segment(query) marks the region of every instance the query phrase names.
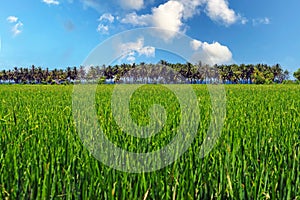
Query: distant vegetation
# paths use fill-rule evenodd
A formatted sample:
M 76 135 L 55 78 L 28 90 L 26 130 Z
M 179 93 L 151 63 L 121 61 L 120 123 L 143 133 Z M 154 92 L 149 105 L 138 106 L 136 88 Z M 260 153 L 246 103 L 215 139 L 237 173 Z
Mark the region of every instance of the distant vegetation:
M 295 72 L 293 73 L 295 74 L 293 74 L 295 78 L 299 81 L 300 81 L 300 68 Z
M 56 69 L 50 70 L 47 68 L 37 67 L 33 65 L 29 68 L 20 68 L 16 67 L 12 70 L 2 70 L 0 73 L 0 83 L 29 84 L 51 84 L 74 83 L 75 81 L 79 81 L 107 83 L 115 83 L 128 82 L 128 80 L 134 80 L 136 81 L 143 76 L 147 76 L 147 81 L 151 83 L 158 82 L 165 82 L 172 83 L 172 80 L 162 80 L 160 76 L 171 77 L 176 80 L 176 75 L 180 75 L 184 83 L 200 84 L 207 83 L 213 83 L 215 78 L 226 84 L 261 84 L 284 83 L 293 83 L 296 81 L 290 81 L 289 72 L 285 70 L 278 64 L 271 66 L 264 64 L 246 64 L 239 65 L 235 64 L 227 65 L 215 65 L 214 68 L 204 65 L 200 63 L 195 65 L 190 63 L 183 64 L 179 63 L 173 64 L 163 60 L 162 60 L 157 64 L 147 64 L 143 63 L 137 64 L 124 64 L 112 66 L 92 66 L 87 69 L 83 66 L 77 67 L 68 67 L 65 69 Z M 292 75 L 300 82 L 300 68 Z M 151 67 L 160 65 L 159 70 L 153 71 Z M 129 73 L 133 71 L 134 69 L 135 73 Z

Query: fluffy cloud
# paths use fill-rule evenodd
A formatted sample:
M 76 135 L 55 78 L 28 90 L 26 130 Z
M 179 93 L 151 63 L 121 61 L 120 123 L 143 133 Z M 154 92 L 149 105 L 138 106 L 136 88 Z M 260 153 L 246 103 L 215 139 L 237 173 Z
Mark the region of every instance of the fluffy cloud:
M 227 26 L 231 25 L 240 21 L 242 24 L 246 24 L 248 20 L 242 17 L 238 14 L 232 9 L 230 9 L 227 0 L 170 0 L 165 3 L 153 8 L 150 14 L 139 15 L 135 12 L 126 15 L 120 22 L 130 24 L 136 26 L 148 26 L 157 27 L 162 29 L 171 30 L 161 34 L 165 39 L 169 39 L 175 36 L 175 31 L 176 32 L 184 32 L 185 28 L 184 20 L 191 18 L 195 15 L 200 13 L 200 8 L 205 8 L 205 12 L 213 21 L 217 21 Z M 172 34 L 170 31 L 174 32 Z
M 237 21 L 241 19 L 241 17 L 237 14 L 236 14 L 234 10 L 230 9 L 228 4 L 227 0 L 209 0 L 207 1 L 206 12 L 207 14 L 212 20 L 217 21 L 223 23 L 228 26 L 229 25 L 236 23 Z
M 18 21 L 18 17 L 14 16 L 9 16 L 8 18 L 7 16 L 7 21 L 10 23 L 16 23 Z
M 99 24 L 97 28 L 97 32 L 105 34 L 108 34 L 109 30 L 109 27 L 107 25 Z
M 144 46 L 144 38 L 140 38 L 135 42 L 124 43 L 120 45 L 119 44 L 118 50 L 120 51 L 121 59 L 121 60 L 125 59 L 131 63 L 135 61 L 136 56 L 140 56 L 153 57 L 155 56 L 155 48 L 150 46 Z
M 7 20 L 9 23 L 13 23 L 14 24 L 12 28 L 11 27 L 11 31 L 13 35 L 14 36 L 15 36 L 19 35 L 22 31 L 23 23 L 20 21 L 19 21 L 18 17 L 14 16 L 9 16 L 8 18 L 7 16 Z
M 195 14 L 199 14 L 200 12 L 199 6 L 202 6 L 205 2 L 206 4 L 206 0 L 176 0 L 182 4 L 184 8 L 183 13 L 183 18 L 186 19 L 193 17 Z
M 232 54 L 228 47 L 224 46 L 217 42 L 215 42 L 211 44 L 204 42 L 202 46 L 203 50 L 207 57 L 206 60 L 210 61 L 214 64 L 225 63 L 231 61 L 232 57 Z
M 192 49 L 196 52 L 195 53 L 192 58 L 193 62 L 197 62 L 200 60 L 205 64 L 210 64 L 210 65 L 226 63 L 232 61 L 232 54 L 228 47 L 224 46 L 217 42 L 210 44 L 206 42 L 202 42 L 197 40 L 193 40 L 190 44 Z
M 202 42 L 197 40 L 193 40 L 193 42 L 192 40 L 190 44 L 192 48 L 192 49 L 196 51 L 202 46 Z
M 43 0 L 43 2 L 49 5 L 59 5 L 60 4 L 59 1 L 55 0 Z
M 131 13 L 125 16 L 125 18 L 121 19 L 122 24 L 123 23 L 130 24 L 136 26 L 146 26 L 151 24 L 151 17 L 152 19 L 151 15 L 138 15 L 134 12 L 132 13 Z
M 184 11 L 184 6 L 178 1 L 174 1 L 172 0 L 167 2 L 166 3 L 152 9 L 152 13 L 147 15 L 137 15 L 136 13 L 132 13 L 125 16 L 126 17 L 121 20 L 122 23 L 128 23 L 137 26 L 150 26 L 157 27 L 161 29 L 170 30 L 162 32 L 160 36 L 164 37 L 164 39 L 169 39 L 175 36 L 176 32 L 181 32 L 182 30 L 183 24 L 182 20 Z
M 152 13 L 147 15 L 138 15 L 135 13 L 131 13 L 126 16 L 122 21 L 124 23 L 130 23 L 134 25 L 150 25 L 160 27 L 166 24 L 167 29 L 175 31 L 179 31 L 183 24 L 183 20 L 187 20 L 195 15 L 200 13 L 200 7 L 205 6 L 206 13 L 212 20 L 220 22 L 228 26 L 235 23 L 240 20 L 242 24 L 246 24 L 247 19 L 243 18 L 232 9 L 230 9 L 227 0 L 170 0 L 165 3 L 160 5 L 157 7 L 152 8 Z
M 152 21 L 154 26 L 157 27 L 169 30 L 178 32 L 180 31 L 183 24 L 181 20 L 182 20 L 184 8 L 182 4 L 176 1 L 168 1 L 167 3 L 163 4 L 158 7 L 153 9 Z
M 142 0 L 120 0 L 121 5 L 124 9 L 128 9 L 139 10 L 142 8 L 143 8 L 144 4 L 144 1 Z
M 107 21 L 111 23 L 113 23 L 115 18 L 114 19 L 114 15 L 113 17 L 110 13 L 106 13 L 102 15 L 99 19 L 99 21 Z
M 97 28 L 97 32 L 104 33 L 104 34 L 108 34 L 109 30 L 109 25 L 113 23 L 115 19 L 114 16 L 113 17 L 110 13 L 106 13 L 101 16 L 100 17 L 98 20 L 100 22 Z

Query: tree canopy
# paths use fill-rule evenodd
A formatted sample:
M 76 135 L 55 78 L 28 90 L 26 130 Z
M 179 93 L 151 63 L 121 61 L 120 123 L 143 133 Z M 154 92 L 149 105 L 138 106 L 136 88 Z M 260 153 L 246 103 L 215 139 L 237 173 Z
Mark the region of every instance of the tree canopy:
M 300 68 L 295 72 L 293 73 L 295 74 L 293 74 L 295 78 L 299 81 L 300 81 Z
M 285 70 L 278 64 L 271 66 L 264 64 L 247 64 L 216 65 L 212 67 L 206 65 L 202 65 L 200 61 L 198 64 L 184 63 L 172 63 L 162 60 L 156 64 L 147 64 L 143 63 L 137 64 L 123 64 L 112 66 L 94 66 L 86 67 L 82 66 L 78 67 L 68 67 L 65 69 L 57 69 L 49 70 L 48 68 L 36 67 L 33 64 L 30 68 L 15 67 L 11 70 L 2 70 L 0 73 L 0 83 L 31 84 L 50 84 L 73 83 L 77 81 L 96 82 L 109 83 L 118 83 L 142 80 L 142 75 L 147 77 L 147 83 L 160 82 L 166 82 L 171 83 L 180 76 L 181 82 L 197 84 L 206 83 L 211 83 L 218 80 L 225 84 L 259 84 L 282 83 L 289 78 L 289 72 Z M 293 74 L 296 79 L 300 80 L 300 69 Z M 167 77 L 171 80 L 162 80 Z

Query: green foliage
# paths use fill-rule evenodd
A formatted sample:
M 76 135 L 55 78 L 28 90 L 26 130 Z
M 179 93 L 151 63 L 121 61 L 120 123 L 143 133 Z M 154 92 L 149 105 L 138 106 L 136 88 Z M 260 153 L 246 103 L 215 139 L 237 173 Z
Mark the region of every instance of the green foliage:
M 295 81 L 290 80 L 286 80 L 282 82 L 284 83 L 282 84 L 297 84 L 297 82 Z
M 300 193 L 300 145 L 300 102 L 299 98 L 300 92 L 298 85 L 235 85 L 225 86 L 227 98 L 226 110 L 226 117 L 221 137 L 214 148 L 206 158 L 200 158 L 200 148 L 209 126 L 211 113 L 209 92 L 205 86 L 193 86 L 198 99 L 200 111 L 200 119 L 190 119 L 200 121 L 198 134 L 188 151 L 176 162 L 165 168 L 155 172 L 139 174 L 125 173 L 111 169 L 95 159 L 83 145 L 76 131 L 72 113 L 72 96 L 73 86 L 1 85 L 0 93 L 0 199 L 300 199 Z M 122 132 L 112 117 L 110 99 L 115 86 L 99 85 L 96 93 L 97 111 L 101 125 L 107 136 L 114 144 L 126 149 L 140 151 L 157 149 L 166 144 L 173 137 L 180 118 L 180 108 L 173 93 L 159 85 L 146 86 L 139 89 L 132 96 L 130 106 L 133 120 L 139 124 L 147 124 L 149 120 L 148 109 L 154 104 L 160 104 L 164 106 L 168 115 L 165 127 L 153 139 L 138 140 L 131 136 Z M 142 149 L 136 149 L 138 143 Z
M 101 84 L 99 85 L 104 84 L 105 84 L 106 80 L 106 78 L 104 76 L 102 77 L 98 80 L 98 84 Z
M 296 79 L 300 81 L 300 68 L 295 72 L 293 73 L 295 74 L 293 74 Z
M 46 82 L 50 84 L 54 81 L 63 83 L 68 82 L 74 83 L 78 80 L 93 83 L 104 84 L 108 79 L 111 83 L 112 79 L 116 83 L 121 83 L 128 82 L 123 79 L 134 80 L 140 82 L 143 77 L 139 77 L 140 75 L 152 79 L 151 81 L 156 83 L 173 82 L 169 80 L 157 79 L 159 77 L 165 77 L 171 79 L 180 77 L 184 77 L 186 83 L 200 83 L 204 81 L 211 83 L 217 79 L 221 80 L 225 83 L 226 81 L 234 84 L 243 83 L 269 84 L 274 83 L 281 83 L 285 80 L 289 80 L 289 73 L 286 69 L 285 72 L 279 64 L 271 66 L 265 64 L 247 65 L 243 64 L 239 65 L 235 64 L 227 65 L 215 65 L 214 68 L 208 65 L 202 65 L 201 61 L 197 64 L 185 63 L 186 64 L 179 63 L 173 64 L 163 60 L 161 60 L 157 65 L 159 66 L 164 65 L 160 70 L 151 70 L 156 64 L 150 64 L 140 63 L 140 65 L 132 64 L 124 64 L 112 66 L 92 66 L 88 68 L 83 67 L 83 66 L 64 69 L 45 70 L 40 67 L 36 68 L 34 65 L 30 68 L 18 68 L 16 67 L 12 70 L 2 70 L 0 73 L 0 83 L 5 82 L 24 83 L 41 84 Z M 145 67 L 149 69 L 146 73 L 143 69 L 141 71 L 141 66 Z M 295 72 L 295 77 L 299 77 L 299 72 Z M 135 69 L 135 73 L 129 74 L 133 69 Z M 169 71 L 177 71 L 176 75 Z M 172 70 L 166 70 L 165 66 Z M 99 81 L 99 76 L 102 79 Z

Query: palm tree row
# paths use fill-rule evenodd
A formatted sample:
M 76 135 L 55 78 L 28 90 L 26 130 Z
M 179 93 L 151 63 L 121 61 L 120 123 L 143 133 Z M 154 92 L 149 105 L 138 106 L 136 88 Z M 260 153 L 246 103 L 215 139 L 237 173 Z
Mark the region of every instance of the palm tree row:
M 271 66 L 264 64 L 249 64 L 247 65 L 243 64 L 239 65 L 235 64 L 227 65 L 216 65 L 212 67 L 206 65 L 202 65 L 200 61 L 198 64 L 184 63 L 169 63 L 166 61 L 162 60 L 156 64 L 150 64 L 140 63 L 139 65 L 133 64 L 124 64 L 112 66 L 94 66 L 86 67 L 80 66 L 79 68 L 75 67 L 68 67 L 64 70 L 60 69 L 49 70 L 48 68 L 44 69 L 33 65 L 29 68 L 18 68 L 16 67 L 12 70 L 2 70 L 0 73 L 0 83 L 31 84 L 50 84 L 73 83 L 76 81 L 93 82 L 99 81 L 99 79 L 103 82 L 109 82 L 113 83 L 120 82 L 143 82 L 152 83 L 157 82 L 166 83 L 174 83 L 178 82 L 191 83 L 210 83 L 216 81 L 220 81 L 223 83 L 231 83 L 235 84 L 244 83 L 253 84 L 251 83 L 260 84 L 281 83 L 284 81 L 289 79 L 289 73 L 286 69 L 285 72 L 279 64 Z
M 2 70 L 0 73 L 0 83 L 31 84 L 43 84 L 41 83 L 48 84 L 56 84 L 69 81 L 71 80 L 75 80 L 77 76 L 77 68 L 75 67 L 71 69 L 69 66 L 66 70 L 59 69 L 49 70 L 48 68 L 44 69 L 40 67 L 36 68 L 33 64 L 30 68 L 20 68 L 14 67 L 14 69 L 12 70 Z

